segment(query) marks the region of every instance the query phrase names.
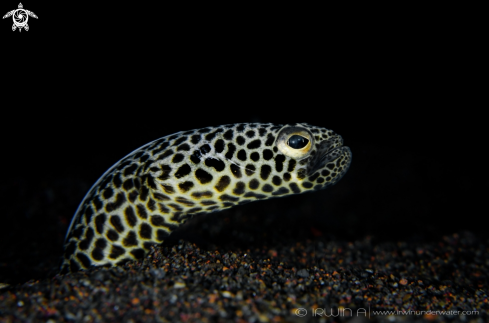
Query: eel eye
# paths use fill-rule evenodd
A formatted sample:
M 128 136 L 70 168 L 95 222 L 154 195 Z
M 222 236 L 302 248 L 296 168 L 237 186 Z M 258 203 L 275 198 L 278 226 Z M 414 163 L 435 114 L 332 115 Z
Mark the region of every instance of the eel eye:
M 307 128 L 294 126 L 284 126 L 280 131 L 277 138 L 276 143 L 277 147 L 280 152 L 286 156 L 296 159 L 302 159 L 307 157 L 311 152 L 315 142 L 314 138 L 310 131 Z
M 287 144 L 290 147 L 294 149 L 301 149 L 305 147 L 309 142 L 310 141 L 306 138 L 302 136 L 298 135 L 293 135 L 288 139 Z

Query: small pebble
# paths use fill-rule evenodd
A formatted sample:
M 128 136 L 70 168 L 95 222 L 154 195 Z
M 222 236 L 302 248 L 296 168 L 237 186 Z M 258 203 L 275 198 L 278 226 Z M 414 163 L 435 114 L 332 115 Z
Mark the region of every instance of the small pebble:
M 297 272 L 297 276 L 305 278 L 309 277 L 309 273 L 306 269 L 302 269 Z

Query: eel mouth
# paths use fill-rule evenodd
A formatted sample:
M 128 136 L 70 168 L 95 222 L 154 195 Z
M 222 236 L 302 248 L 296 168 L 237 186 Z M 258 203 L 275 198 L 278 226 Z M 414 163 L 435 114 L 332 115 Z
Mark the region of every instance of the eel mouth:
M 343 145 L 343 140 L 341 136 L 337 135 L 336 136 L 323 142 L 319 145 L 317 154 L 311 161 L 307 172 L 308 176 L 313 175 L 317 171 L 324 168 L 327 164 L 332 162 L 341 157 L 351 154 L 349 147 Z

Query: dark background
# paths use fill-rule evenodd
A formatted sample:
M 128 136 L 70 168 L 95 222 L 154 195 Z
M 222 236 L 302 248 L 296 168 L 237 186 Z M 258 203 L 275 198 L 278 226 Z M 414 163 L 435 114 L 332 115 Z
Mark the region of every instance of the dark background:
M 73 4 L 44 5 L 38 2 L 23 2 L 24 8 L 33 11 L 40 19 L 29 18 L 30 31 L 11 32 L 12 18 L 0 20 L 2 70 L 0 133 L 2 139 L 0 195 L 0 283 L 18 283 L 54 275 L 67 228 L 78 205 L 90 186 L 112 165 L 127 154 L 150 141 L 179 131 L 237 122 L 308 123 L 332 129 L 341 135 L 354 154 L 352 165 L 346 176 L 335 186 L 325 191 L 254 203 L 225 212 L 223 218 L 237 219 L 247 213 L 235 230 L 247 221 L 258 240 L 263 229 L 294 235 L 294 230 L 302 232 L 297 239 L 320 238 L 352 241 L 369 237 L 379 241 L 430 241 L 449 234 L 468 232 L 487 240 L 487 209 L 484 205 L 488 191 L 486 147 L 487 73 L 482 57 L 487 57 L 477 32 L 477 22 L 419 13 L 415 18 L 396 15 L 365 16 L 360 8 L 339 9 L 335 8 L 239 8 L 154 7 L 150 3 L 78 6 Z M 209 238 L 217 246 L 228 244 L 234 236 L 223 233 L 196 238 L 183 229 L 179 236 L 198 242 Z M 2 15 L 18 6 L 17 2 L 2 2 Z M 263 219 L 270 219 L 262 229 Z M 220 216 L 209 218 L 219 222 Z

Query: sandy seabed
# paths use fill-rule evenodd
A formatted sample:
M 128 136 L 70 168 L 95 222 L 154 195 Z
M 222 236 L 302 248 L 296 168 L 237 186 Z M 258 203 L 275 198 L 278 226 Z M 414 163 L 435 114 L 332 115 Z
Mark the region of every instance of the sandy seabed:
M 348 242 L 322 237 L 318 232 L 314 232 L 318 237 L 299 242 L 291 239 L 268 239 L 267 245 L 248 249 L 232 246 L 206 249 L 184 240 L 178 240 L 171 246 L 155 246 L 145 260 L 111 268 L 96 268 L 15 286 L 4 286 L 0 291 L 0 319 L 6 322 L 33 321 L 66 322 L 244 322 L 375 321 L 379 322 L 444 321 L 485 322 L 489 319 L 488 279 L 489 255 L 488 246 L 469 233 L 456 234 L 443 237 L 440 241 L 427 243 L 385 242 L 374 244 L 369 238 Z M 390 311 L 398 316 L 379 315 L 377 311 Z

